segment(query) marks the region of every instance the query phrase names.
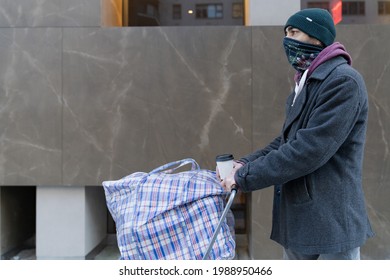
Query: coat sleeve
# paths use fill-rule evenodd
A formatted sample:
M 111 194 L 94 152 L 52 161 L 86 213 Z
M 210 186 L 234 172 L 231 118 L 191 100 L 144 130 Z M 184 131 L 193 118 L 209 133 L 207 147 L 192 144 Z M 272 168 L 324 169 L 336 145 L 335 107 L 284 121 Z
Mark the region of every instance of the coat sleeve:
M 336 73 L 335 78 L 325 86 L 317 96 L 315 105 L 310 111 L 309 119 L 305 127 L 297 130 L 295 135 L 291 135 L 290 140 L 283 144 L 277 149 L 273 149 L 265 155 L 258 157 L 254 160 L 246 164 L 237 171 L 235 175 L 235 180 L 242 191 L 251 191 L 264 188 L 273 185 L 283 184 L 294 179 L 304 176 L 316 170 L 326 163 L 337 151 L 346 139 L 356 123 L 361 108 L 362 96 L 367 93 L 359 87 L 359 82 L 353 77 L 342 75 Z
M 267 155 L 270 152 L 279 148 L 281 139 L 281 136 L 279 136 L 276 138 L 269 144 L 264 148 L 256 151 L 240 159 L 240 162 L 247 163 L 251 162 L 259 158 L 260 157 Z

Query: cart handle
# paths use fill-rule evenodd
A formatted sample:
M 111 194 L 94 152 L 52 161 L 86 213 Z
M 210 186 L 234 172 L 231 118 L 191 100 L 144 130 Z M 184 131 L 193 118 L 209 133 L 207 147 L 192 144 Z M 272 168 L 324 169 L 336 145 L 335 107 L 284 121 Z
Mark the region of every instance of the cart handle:
M 235 196 L 238 190 L 237 191 L 237 186 L 234 184 L 230 194 L 229 199 L 226 205 L 221 218 L 220 219 L 217 227 L 209 244 L 207 250 L 202 259 L 203 260 L 209 259 L 208 258 L 210 253 L 221 228 L 222 224 L 224 221 L 231 206 Z

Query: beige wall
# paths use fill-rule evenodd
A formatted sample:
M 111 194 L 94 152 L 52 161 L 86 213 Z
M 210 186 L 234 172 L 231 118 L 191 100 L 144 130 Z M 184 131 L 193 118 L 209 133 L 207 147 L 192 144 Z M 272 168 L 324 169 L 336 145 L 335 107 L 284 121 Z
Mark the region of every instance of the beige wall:
M 245 25 L 250 26 L 271 26 L 284 25 L 289 16 L 294 13 L 300 10 L 300 0 L 277 0 L 279 1 L 271 0 L 245 0 L 246 11 L 245 20 Z

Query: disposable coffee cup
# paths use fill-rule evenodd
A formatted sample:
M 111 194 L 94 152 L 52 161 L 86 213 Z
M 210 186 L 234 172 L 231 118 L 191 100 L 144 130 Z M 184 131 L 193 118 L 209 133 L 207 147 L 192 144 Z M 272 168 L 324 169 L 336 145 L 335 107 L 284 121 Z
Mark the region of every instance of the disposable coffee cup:
M 219 155 L 216 157 L 216 161 L 219 172 L 221 179 L 225 179 L 231 172 L 233 168 L 233 162 L 234 158 L 232 154 L 221 154 L 223 155 Z

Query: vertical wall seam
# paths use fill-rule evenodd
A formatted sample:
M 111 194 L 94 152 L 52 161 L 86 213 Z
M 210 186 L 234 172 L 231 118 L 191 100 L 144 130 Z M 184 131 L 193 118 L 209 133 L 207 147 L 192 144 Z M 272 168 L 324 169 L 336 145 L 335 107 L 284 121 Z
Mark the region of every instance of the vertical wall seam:
M 61 27 L 61 75 L 61 145 L 61 165 L 61 184 L 64 185 L 63 173 L 64 171 L 64 144 L 63 146 L 64 140 L 64 105 L 63 86 L 64 82 L 63 81 L 64 77 L 63 72 L 64 66 L 63 62 L 64 44 L 64 29 L 65 28 Z
M 253 93 L 254 77 L 253 75 L 254 71 L 253 52 L 253 26 L 250 26 L 250 53 L 251 73 L 251 85 L 250 89 L 251 95 L 251 144 L 250 142 L 251 152 L 250 150 L 251 153 L 254 149 L 254 110 L 254 91 Z

